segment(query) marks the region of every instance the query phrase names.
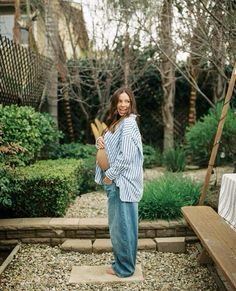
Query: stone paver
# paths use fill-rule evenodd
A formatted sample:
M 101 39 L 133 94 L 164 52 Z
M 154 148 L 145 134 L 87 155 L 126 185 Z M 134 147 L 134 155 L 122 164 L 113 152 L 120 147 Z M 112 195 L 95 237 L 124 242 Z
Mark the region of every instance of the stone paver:
M 152 239 L 139 239 L 138 242 L 138 250 L 149 250 L 149 251 L 151 250 L 156 251 L 156 242 Z
M 79 228 L 88 229 L 95 229 L 93 228 L 100 229 L 108 229 L 108 219 L 106 218 L 83 218 L 79 219 Z
M 104 283 L 108 282 L 111 283 L 126 282 L 139 281 L 143 281 L 144 279 L 143 277 L 141 265 L 136 265 L 136 270 L 133 276 L 125 278 L 120 278 L 114 275 L 111 275 L 106 273 L 106 269 L 111 266 L 105 265 L 101 266 L 73 266 L 72 269 L 69 281 L 69 283 Z
M 163 238 L 155 238 L 155 240 L 157 244 L 157 249 L 159 252 L 163 252 L 180 253 L 185 253 L 186 249 L 185 241 L 185 237 L 167 237 Z
M 155 238 L 155 240 L 151 239 L 138 239 L 138 250 L 155 251 L 157 250 L 161 252 L 184 253 L 185 251 L 185 237 L 166 237 L 162 238 Z M 112 252 L 112 245 L 110 239 L 96 239 L 92 245 L 92 240 L 84 239 L 68 239 L 61 245 L 61 249 L 65 251 L 77 251 L 83 253 L 99 253 Z
M 112 247 L 111 240 L 109 239 L 96 239 L 93 244 L 93 252 L 96 253 L 110 252 L 112 251 Z
M 71 239 L 68 239 L 61 245 L 61 249 L 65 251 L 77 251 L 81 253 L 92 253 L 92 241 L 90 240 Z

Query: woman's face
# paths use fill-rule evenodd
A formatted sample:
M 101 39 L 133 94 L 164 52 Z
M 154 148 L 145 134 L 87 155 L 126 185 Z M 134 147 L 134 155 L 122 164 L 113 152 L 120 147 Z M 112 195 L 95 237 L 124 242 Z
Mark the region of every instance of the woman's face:
M 117 109 L 118 112 L 120 116 L 123 116 L 127 114 L 129 110 L 130 106 L 130 98 L 128 94 L 124 92 L 120 94 L 118 98 Z

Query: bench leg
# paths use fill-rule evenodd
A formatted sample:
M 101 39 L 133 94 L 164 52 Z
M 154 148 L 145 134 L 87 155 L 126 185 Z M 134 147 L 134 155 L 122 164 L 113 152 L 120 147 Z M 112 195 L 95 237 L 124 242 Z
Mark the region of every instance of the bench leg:
M 202 265 L 212 264 L 213 262 L 210 256 L 209 256 L 207 251 L 203 248 L 201 252 L 198 257 L 198 262 L 201 266 Z

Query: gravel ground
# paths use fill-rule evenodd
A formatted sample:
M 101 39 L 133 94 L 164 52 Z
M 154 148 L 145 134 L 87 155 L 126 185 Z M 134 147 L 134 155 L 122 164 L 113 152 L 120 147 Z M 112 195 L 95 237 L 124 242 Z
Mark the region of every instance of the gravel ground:
M 207 268 L 198 266 L 196 261 L 197 249 L 195 244 L 187 245 L 187 250 L 186 254 L 176 254 L 153 252 L 138 252 L 138 263 L 142 264 L 143 273 L 145 280 L 140 283 L 98 284 L 69 284 L 68 282 L 73 265 L 95 265 L 110 264 L 112 257 L 112 253 L 96 254 L 82 254 L 74 252 L 65 253 L 60 251 L 60 247 L 52 247 L 42 244 L 22 244 L 19 252 L 5 271 L 0 279 L 0 291 L 7 291 L 13 290 L 20 291 L 36 291 L 99 290 L 128 290 L 159 291 L 192 290 L 190 291 L 212 290 L 216 291 L 217 287 Z M 106 206 L 106 194 L 102 191 L 89 193 L 77 198 L 66 213 L 66 217 L 106 217 L 107 213 Z M 159 168 L 145 171 L 145 180 L 149 180 L 157 177 L 163 173 L 163 169 Z M 220 183 L 222 174 L 228 172 L 232 172 L 232 168 L 220 168 L 212 177 L 211 181 Z M 185 173 L 189 176 L 203 181 L 207 170 L 198 170 Z
M 96 290 L 130 290 L 134 291 L 139 290 L 147 291 L 158 290 L 165 291 L 186 290 L 190 291 L 208 290 L 216 291 L 217 288 L 207 268 L 197 266 L 196 259 L 191 257 L 195 257 L 196 249 L 194 245 L 189 245 L 186 254 L 177 254 L 153 252 L 138 252 L 138 263 L 142 264 L 143 273 L 145 280 L 141 282 L 135 282 L 111 284 L 70 284 L 68 283 L 72 267 L 76 265 L 94 265 L 109 264 L 112 259 L 111 253 L 97 254 L 81 254 L 74 252 L 65 253 L 61 251 L 59 247 L 51 247 L 44 245 L 32 245 L 24 244 L 8 268 L 4 273 L 1 279 L 0 290 L 6 291 L 10 290 L 23 291 L 28 291 L 35 290 L 39 291 Z

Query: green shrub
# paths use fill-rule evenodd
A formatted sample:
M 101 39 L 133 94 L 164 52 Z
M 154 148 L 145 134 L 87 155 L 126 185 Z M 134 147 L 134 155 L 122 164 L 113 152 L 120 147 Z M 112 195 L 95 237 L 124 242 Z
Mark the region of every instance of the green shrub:
M 186 165 L 185 158 L 185 153 L 183 149 L 179 146 L 174 149 L 172 149 L 168 150 L 163 153 L 163 163 L 168 171 L 175 172 L 179 172 L 184 171 Z
M 144 163 L 144 168 L 151 168 L 155 166 L 161 165 L 162 161 L 161 155 L 160 151 L 159 151 L 150 145 L 145 145 L 144 143 L 143 147 Z
M 23 165 L 28 164 L 34 161 L 39 157 L 41 152 L 43 148 L 56 144 L 61 134 L 56 128 L 55 124 L 51 117 L 48 114 L 44 113 L 35 112 L 33 108 L 25 106 L 23 107 L 19 107 L 15 105 L 8 106 L 4 106 L 0 105 L 0 122 L 3 126 L 2 130 L 3 138 L 5 143 L 15 143 L 24 148 L 24 151 L 20 151 L 14 156 L 16 165 Z M 5 162 L 4 155 L 1 155 L 0 162 Z
M 14 176 L 13 171 L 8 167 L 2 164 L 0 164 L 0 209 L 7 208 L 12 206 L 12 202 L 10 193 L 14 190 L 12 189 L 11 188 L 11 182 Z
M 98 187 L 94 180 L 95 173 L 96 159 L 96 150 L 97 152 L 95 145 L 87 144 L 86 145 L 78 143 L 72 143 L 68 144 L 65 144 L 59 145 L 58 149 L 51 154 L 51 158 L 58 159 L 58 158 L 79 159 L 83 159 L 83 165 L 84 163 L 83 169 L 84 169 L 82 174 L 83 178 L 83 182 L 81 185 L 80 192 L 81 194 L 90 192 L 96 190 Z
M 144 194 L 139 204 L 139 215 L 141 219 L 148 219 L 152 220 L 159 219 L 173 219 L 181 217 L 181 207 L 187 205 L 196 205 L 199 199 L 201 190 L 201 185 L 193 181 L 189 178 L 184 177 L 180 174 L 168 173 L 156 180 L 153 180 L 145 184 L 144 190 Z
M 83 182 L 81 186 L 81 194 L 82 194 L 94 191 L 99 189 L 99 187 L 95 182 L 95 173 L 96 163 L 95 156 L 91 156 L 90 158 L 83 159 L 84 166 L 82 174 L 83 178 Z
M 95 145 L 87 144 L 73 143 L 69 143 L 71 144 L 62 144 L 52 153 L 51 154 L 50 158 L 54 159 L 63 158 L 83 159 L 90 158 L 93 156 L 95 159 L 96 153 L 96 149 Z
M 14 187 L 18 190 L 11 193 L 12 207 L 11 206 L 12 215 L 16 217 L 57 216 L 63 216 L 70 203 L 80 191 L 80 186 L 83 181 L 82 175 L 83 171 L 83 161 L 70 159 L 59 159 L 57 160 L 49 160 L 36 162 L 34 165 L 18 168 L 17 171 L 18 176 L 14 181 Z
M 200 166 L 206 166 L 210 158 L 211 153 L 215 136 L 220 118 L 222 109 L 222 104 L 218 103 L 214 109 L 210 109 L 208 114 L 202 118 L 194 125 L 188 128 L 187 129 L 185 137 L 186 142 L 185 146 L 186 154 L 191 157 L 192 163 L 196 164 Z M 236 160 L 236 129 L 236 116 L 233 109 L 229 107 L 226 117 L 221 139 L 219 147 L 218 153 L 224 152 L 226 162 L 231 162 Z M 218 154 L 216 162 L 220 164 L 224 161 L 220 159 L 220 155 Z

